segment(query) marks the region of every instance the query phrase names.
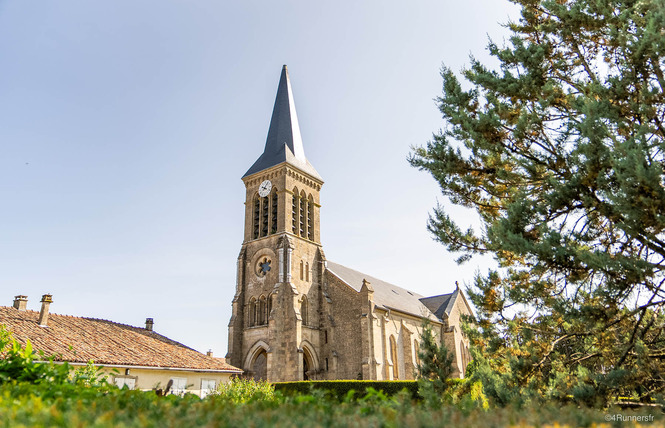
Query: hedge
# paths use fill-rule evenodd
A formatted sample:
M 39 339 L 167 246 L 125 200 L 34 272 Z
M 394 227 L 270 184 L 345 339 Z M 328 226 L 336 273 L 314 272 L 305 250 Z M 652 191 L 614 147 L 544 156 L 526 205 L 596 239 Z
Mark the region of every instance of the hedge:
M 308 394 L 312 389 L 329 391 L 335 396 L 340 399 L 344 398 L 350 390 L 356 391 L 356 397 L 364 396 L 370 387 L 376 390 L 381 391 L 387 395 L 392 396 L 405 389 L 410 393 L 413 398 L 418 398 L 418 382 L 413 380 L 379 381 L 365 380 L 332 380 L 328 381 L 312 381 L 280 382 L 274 383 L 275 390 L 281 392 L 286 395 L 301 394 Z

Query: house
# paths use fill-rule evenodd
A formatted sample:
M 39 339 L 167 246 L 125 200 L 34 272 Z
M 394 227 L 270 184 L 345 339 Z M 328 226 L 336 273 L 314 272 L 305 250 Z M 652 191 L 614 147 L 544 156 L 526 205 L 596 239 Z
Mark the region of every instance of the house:
M 273 381 L 288 381 L 310 379 L 361 379 L 376 380 L 413 379 L 418 361 L 418 351 L 423 320 L 429 322 L 439 342 L 445 344 L 452 353 L 454 375 L 461 378 L 470 359 L 467 339 L 459 328 L 462 316 L 472 316 L 471 308 L 459 286 L 451 293 L 427 297 L 331 261 L 325 256 L 320 238 L 320 195 L 323 179 L 306 157 L 298 123 L 288 71 L 285 65 L 282 70 L 264 151 L 242 178 L 246 189 L 244 237 L 237 263 L 237 281 L 228 331 L 229 341 L 228 361 L 255 378 Z
M 227 364 L 225 360 L 203 354 L 153 331 L 153 319 L 147 318 L 145 327 L 136 327 L 101 319 L 56 314 L 50 313 L 51 295 L 42 296 L 40 312 L 27 309 L 27 297 L 23 295 L 16 296 L 12 307 L 0 306 L 0 324 L 5 325 L 17 341 L 24 346 L 29 339 L 35 351 L 43 351 L 46 356 L 55 356 L 55 361 L 65 361 L 76 367 L 85 365 L 91 361 L 102 368 L 117 385 L 144 390 L 163 388 L 172 380 L 171 393 L 189 392 L 204 396 L 219 384 L 228 382 L 231 376 L 241 374 L 242 370 Z

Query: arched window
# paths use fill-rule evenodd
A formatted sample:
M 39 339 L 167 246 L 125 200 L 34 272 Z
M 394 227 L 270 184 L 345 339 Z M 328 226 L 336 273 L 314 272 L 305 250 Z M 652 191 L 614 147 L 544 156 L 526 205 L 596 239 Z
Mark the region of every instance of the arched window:
M 301 237 L 305 237 L 305 228 L 307 203 L 306 198 L 304 191 L 302 191 L 300 196 L 299 207 L 299 234 Z
M 278 205 L 278 197 L 277 190 L 274 186 L 272 190 L 271 213 L 271 219 L 270 234 L 273 234 L 277 232 L 277 227 Z
M 313 219 L 314 211 L 313 199 L 310 193 L 307 205 L 307 237 L 309 240 L 313 240 L 314 234 L 314 223 Z
M 415 361 L 417 366 L 420 366 L 419 346 L 419 345 L 418 341 L 414 339 L 414 345 L 415 357 Z
M 398 362 L 397 346 L 395 338 L 392 334 L 390 337 L 390 347 L 392 363 L 392 367 L 393 379 L 399 379 Z
M 267 320 L 266 311 L 266 301 L 265 296 L 261 296 L 259 300 L 259 308 L 258 310 L 259 312 L 258 317 L 259 315 L 258 325 L 265 325 Z
M 249 304 L 249 325 L 250 327 L 256 325 L 256 314 L 257 316 L 256 299 L 252 297 Z
M 310 278 L 309 271 L 309 264 L 308 261 L 305 265 L 305 281 L 309 282 Z
M 303 296 L 301 304 L 301 311 L 302 325 L 308 325 L 308 304 L 307 297 Z
M 273 300 L 274 294 L 272 294 L 268 296 L 267 303 L 267 317 L 269 320 L 270 315 L 272 311 L 273 304 Z
M 300 280 L 304 280 L 304 263 L 301 259 L 300 264 Z
M 462 375 L 464 375 L 465 374 L 467 365 L 470 363 L 470 356 L 468 348 L 463 342 L 464 341 L 460 341 L 460 350 L 462 362 Z
M 253 201 L 254 212 L 253 213 L 253 239 L 259 238 L 260 226 L 260 197 L 256 194 Z
M 297 228 L 298 217 L 299 213 L 299 209 L 298 205 L 299 197 L 298 189 L 294 187 L 292 197 L 292 230 L 293 234 L 297 234 L 298 229 Z
M 262 212 L 262 221 L 261 236 L 267 236 L 269 229 L 269 198 L 267 197 L 261 198 Z

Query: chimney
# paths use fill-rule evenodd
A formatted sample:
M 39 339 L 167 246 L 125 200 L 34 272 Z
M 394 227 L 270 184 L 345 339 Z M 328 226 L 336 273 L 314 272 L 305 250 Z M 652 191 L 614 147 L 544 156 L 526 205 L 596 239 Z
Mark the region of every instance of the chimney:
M 48 322 L 50 304 L 52 303 L 52 295 L 46 294 L 42 296 L 41 304 L 42 303 L 38 321 L 40 326 L 46 327 Z
M 27 303 L 27 296 L 23 295 L 18 295 L 14 297 L 14 301 L 13 306 L 16 309 L 20 311 L 26 311 Z
M 213 357 L 213 352 L 211 349 L 207 351 L 206 354 L 209 357 Z
M 153 328 L 154 322 L 153 318 L 146 318 L 145 325 L 145 329 L 149 331 L 153 331 Z

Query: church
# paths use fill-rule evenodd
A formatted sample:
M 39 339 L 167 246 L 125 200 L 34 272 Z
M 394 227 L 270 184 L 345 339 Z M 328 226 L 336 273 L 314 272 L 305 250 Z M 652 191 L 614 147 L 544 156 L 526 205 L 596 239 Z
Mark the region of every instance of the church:
M 248 376 L 273 382 L 303 380 L 361 379 L 370 380 L 414 379 L 418 360 L 418 351 L 423 321 L 428 320 L 436 336 L 452 352 L 454 377 L 462 377 L 470 358 L 467 340 L 460 329 L 461 315 L 472 315 L 471 309 L 459 286 L 452 293 L 426 297 L 328 260 L 320 239 L 320 194 L 324 181 L 305 155 L 288 72 L 285 65 L 282 70 L 264 151 L 242 177 L 246 189 L 244 238 L 237 263 L 237 281 L 228 331 L 229 336 L 227 361 L 232 365 L 243 369 Z

